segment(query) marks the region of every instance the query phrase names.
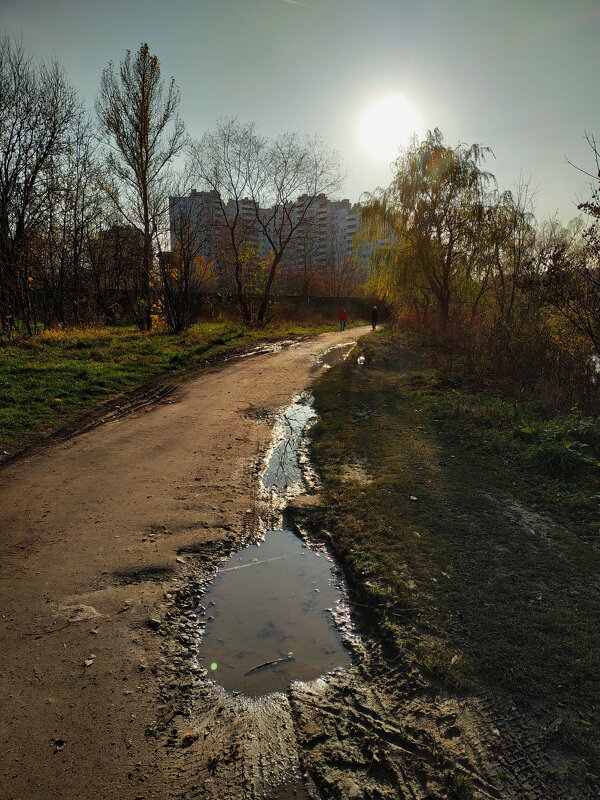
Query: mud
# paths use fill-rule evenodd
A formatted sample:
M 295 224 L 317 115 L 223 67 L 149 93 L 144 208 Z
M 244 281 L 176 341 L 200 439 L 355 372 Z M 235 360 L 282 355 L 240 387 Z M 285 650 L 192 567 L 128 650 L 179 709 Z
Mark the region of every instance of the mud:
M 194 666 L 197 640 L 197 606 L 202 603 L 203 582 L 181 589 L 173 599 L 173 608 L 162 626 L 166 652 L 161 703 L 162 719 L 148 733 L 157 737 L 169 754 L 172 785 L 178 788 L 168 797 L 218 799 L 296 797 L 318 800 L 357 798 L 385 799 L 458 797 L 499 798 L 515 796 L 502 791 L 503 776 L 499 765 L 493 766 L 493 754 L 499 749 L 496 734 L 466 700 L 440 694 L 410 664 L 390 663 L 381 645 L 368 638 L 351 638 L 354 665 L 309 682 L 292 682 L 288 692 L 253 698 L 223 689 L 209 679 L 207 671 Z
M 164 403 L 160 398 L 76 436 L 66 431 L 52 445 L 5 466 L 0 475 L 0 545 L 2 682 L 0 762 L 3 799 L 44 800 L 50 794 L 62 800 L 292 800 L 491 798 L 506 800 L 551 799 L 539 777 L 537 744 L 529 732 L 519 740 L 519 711 L 506 699 L 461 697 L 436 686 L 411 663 L 388 653 L 377 636 L 348 637 L 353 664 L 306 682 L 292 680 L 287 691 L 253 698 L 218 686 L 199 662 L 200 608 L 219 568 L 243 546 L 255 544 L 284 504 L 272 505 L 272 491 L 257 492 L 276 415 L 324 368 L 317 356 L 335 344 L 349 345 L 368 330 L 334 333 L 275 352 L 232 361 L 178 387 Z M 301 522 L 307 507 L 319 507 L 316 493 L 292 500 L 291 509 Z M 147 387 L 134 395 L 143 403 L 157 394 Z M 363 616 L 357 620 L 358 630 L 375 629 Z
M 174 758 L 182 798 L 299 798 L 321 800 L 332 798 L 415 798 L 476 797 L 501 799 L 502 772 L 492 766 L 493 736 L 467 702 L 441 693 L 412 665 L 391 660 L 375 637 L 364 614 L 352 613 L 336 566 L 322 541 L 308 538 L 305 547 L 291 530 L 279 530 L 223 560 L 221 551 L 203 568 L 213 572 L 203 580 L 196 568 L 187 586 L 167 598 L 174 602 L 162 631 L 165 636 L 165 660 L 174 679 L 162 678 L 164 718 L 154 731 Z M 263 517 L 282 512 L 290 498 L 294 498 L 291 514 L 305 521 L 303 510 L 318 508 L 319 496 L 299 497 L 307 486 L 317 487 L 306 458 L 305 435 L 315 416 L 310 398 L 302 395 L 276 419 L 261 478 Z M 352 348 L 335 348 L 343 358 Z M 184 729 L 172 723 L 185 719 Z

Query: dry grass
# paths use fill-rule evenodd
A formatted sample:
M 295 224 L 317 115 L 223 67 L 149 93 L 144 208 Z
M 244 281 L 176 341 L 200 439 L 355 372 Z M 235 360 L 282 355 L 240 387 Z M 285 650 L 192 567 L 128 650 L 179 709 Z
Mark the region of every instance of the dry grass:
M 592 771 L 600 771 L 600 611 L 600 559 L 596 468 L 588 464 L 578 473 L 557 478 L 538 467 L 529 452 L 541 442 L 513 435 L 524 420 L 515 421 L 511 403 L 498 396 L 467 393 L 442 381 L 427 358 L 405 340 L 385 335 L 372 336 L 363 346 L 366 363 L 362 370 L 350 361 L 323 377 L 316 389 L 316 402 L 321 418 L 314 430 L 314 455 L 321 472 L 328 509 L 320 521 L 352 576 L 362 602 L 376 609 L 382 630 L 398 651 L 447 687 L 511 697 L 528 708 L 540 730 L 556 717 L 563 721 L 554 735 L 557 746 L 586 759 Z M 373 482 L 351 481 L 341 465 L 358 460 L 364 464 Z M 536 420 L 541 428 L 550 423 L 540 409 Z M 521 411 L 534 420 L 534 407 Z

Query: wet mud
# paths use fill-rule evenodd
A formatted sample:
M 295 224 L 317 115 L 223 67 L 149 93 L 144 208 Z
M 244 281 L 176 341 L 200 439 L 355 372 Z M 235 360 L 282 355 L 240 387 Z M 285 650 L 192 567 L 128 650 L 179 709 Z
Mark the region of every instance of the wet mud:
M 479 701 L 450 693 L 433 682 L 407 658 L 389 653 L 364 610 L 350 610 L 340 572 L 325 546 L 326 532 L 304 532 L 313 517 L 303 511 L 305 500 L 313 511 L 318 505 L 317 482 L 306 457 L 306 433 L 316 418 L 309 397 L 301 397 L 275 419 L 272 442 L 261 471 L 256 506 L 237 535 L 186 549 L 188 558 L 180 584 L 165 595 L 171 609 L 163 620 L 149 620 L 149 626 L 163 637 L 163 662 L 158 680 L 162 688 L 157 723 L 147 731 L 169 753 L 171 797 L 189 800 L 353 800 L 442 800 L 446 798 L 487 798 L 495 800 L 540 800 L 550 796 L 536 776 L 536 766 L 508 733 L 496 727 L 501 712 L 486 714 Z M 267 526 L 274 521 L 283 529 L 264 534 Z M 334 357 L 346 357 L 351 347 L 344 348 Z

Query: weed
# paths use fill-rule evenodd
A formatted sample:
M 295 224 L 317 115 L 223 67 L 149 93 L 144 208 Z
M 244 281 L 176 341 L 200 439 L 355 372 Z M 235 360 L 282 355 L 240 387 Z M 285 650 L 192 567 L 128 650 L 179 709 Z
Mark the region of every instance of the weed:
M 430 639 L 419 641 L 415 649 L 416 660 L 424 669 L 445 686 L 459 689 L 466 687 L 466 679 L 463 670 L 462 660 L 460 656 L 448 649 L 447 645 L 443 642 Z
M 447 797 L 458 800 L 466 800 L 473 796 L 473 781 L 471 777 L 461 772 L 451 772 L 446 775 L 445 782 L 445 788 L 447 793 Z

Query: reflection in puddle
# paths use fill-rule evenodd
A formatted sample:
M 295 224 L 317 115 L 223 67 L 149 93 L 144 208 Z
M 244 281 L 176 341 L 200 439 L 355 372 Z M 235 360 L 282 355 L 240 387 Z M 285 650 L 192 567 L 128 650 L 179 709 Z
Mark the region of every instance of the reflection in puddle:
M 309 549 L 289 530 L 269 532 L 262 544 L 248 547 L 231 557 L 217 574 L 212 585 L 203 598 L 204 616 L 208 621 L 201 648 L 202 663 L 213 679 L 229 690 L 236 690 L 252 697 L 287 690 L 291 681 L 315 679 L 326 672 L 349 663 L 350 656 L 333 621 L 332 612 L 340 601 L 340 592 L 331 570 L 331 560 L 326 554 Z
M 288 496 L 301 490 L 303 472 L 299 457 L 307 427 L 318 418 L 313 407 L 312 398 L 302 396 L 298 401 L 292 404 L 281 416 L 276 423 L 273 434 L 275 445 L 269 458 L 262 480 L 263 485 L 268 489 L 275 489 L 280 492 L 284 492 Z
M 251 546 L 233 556 L 218 573 L 211 588 L 204 596 L 205 615 L 215 617 L 208 623 L 201 650 L 204 666 L 219 683 L 229 690 L 237 690 L 251 696 L 286 690 L 292 680 L 310 680 L 336 667 L 348 664 L 350 657 L 332 620 L 332 609 L 340 602 L 340 593 L 331 571 L 331 562 L 327 555 L 309 549 L 290 531 L 269 532 L 263 544 Z
M 334 346 L 326 350 L 317 357 L 317 362 L 325 367 L 329 368 L 342 361 L 348 356 L 350 352 L 356 345 L 356 341 L 352 341 Z
M 350 663 L 350 654 L 334 621 L 349 620 L 343 585 L 335 578 L 332 560 L 327 553 L 308 548 L 291 530 L 271 530 L 261 544 L 252 545 L 233 555 L 218 572 L 203 597 L 199 613 L 202 631 L 206 625 L 200 648 L 200 660 L 211 678 L 228 690 L 255 697 L 275 692 L 285 692 L 293 680 L 308 681 Z M 317 418 L 311 397 L 301 396 L 279 416 L 273 432 L 273 442 L 262 478 L 262 486 L 269 493 L 273 509 L 281 512 L 288 498 L 303 491 L 306 485 L 305 460 L 306 430 Z M 346 356 L 355 343 L 335 348 L 337 361 Z

